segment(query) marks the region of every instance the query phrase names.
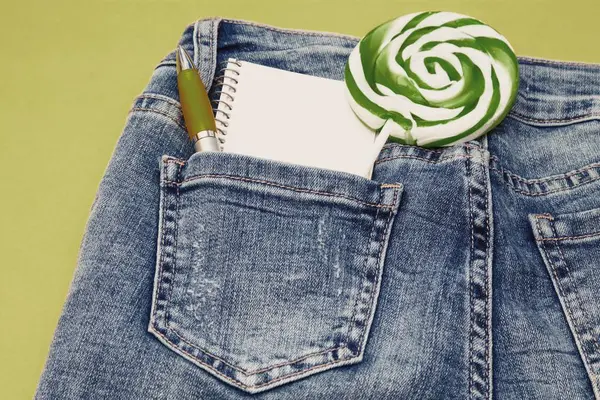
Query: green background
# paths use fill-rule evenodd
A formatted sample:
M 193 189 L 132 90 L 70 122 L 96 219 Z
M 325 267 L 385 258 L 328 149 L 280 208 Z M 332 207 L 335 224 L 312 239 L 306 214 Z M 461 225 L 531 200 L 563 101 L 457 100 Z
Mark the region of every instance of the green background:
M 293 28 L 330 31 L 362 36 L 371 28 L 395 16 L 417 11 L 442 10 L 459 12 L 482 20 L 503 33 L 513 45 L 518 55 L 600 63 L 598 1 L 472 0 L 406 1 L 360 0 L 166 1 L 144 0 L 114 1 L 3 1 L 0 16 L 0 132 L 0 255 L 0 399 L 26 399 L 33 395 L 72 276 L 89 209 L 134 97 L 141 93 L 157 63 L 174 48 L 185 26 L 200 18 L 217 15 Z

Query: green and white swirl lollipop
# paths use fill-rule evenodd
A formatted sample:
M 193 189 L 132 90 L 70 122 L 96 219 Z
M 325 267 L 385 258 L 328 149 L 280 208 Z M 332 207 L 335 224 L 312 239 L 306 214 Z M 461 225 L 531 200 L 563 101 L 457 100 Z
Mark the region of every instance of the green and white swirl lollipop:
M 367 126 L 380 133 L 380 137 L 403 143 L 427 147 L 448 146 L 477 138 L 494 128 L 509 111 L 514 102 L 518 87 L 518 65 L 516 56 L 509 42 L 493 28 L 471 17 L 449 12 L 423 12 L 406 15 L 387 22 L 370 31 L 353 50 L 346 65 L 345 78 L 349 102 L 354 112 Z

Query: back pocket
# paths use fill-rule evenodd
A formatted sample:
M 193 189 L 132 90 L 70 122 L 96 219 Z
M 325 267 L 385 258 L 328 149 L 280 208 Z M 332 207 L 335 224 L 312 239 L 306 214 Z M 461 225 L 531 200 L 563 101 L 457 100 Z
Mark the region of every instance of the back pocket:
M 165 156 L 161 160 L 159 227 L 156 273 L 149 331 L 171 349 L 223 381 L 250 393 L 260 392 L 328 369 L 361 362 L 375 309 L 391 227 L 399 206 L 402 189 L 401 184 L 383 184 L 351 174 L 272 161 L 235 153 L 195 153 L 188 161 Z
M 538 214 L 529 216 L 536 241 L 549 273 L 583 361 L 597 396 L 600 396 L 600 209 L 565 214 Z

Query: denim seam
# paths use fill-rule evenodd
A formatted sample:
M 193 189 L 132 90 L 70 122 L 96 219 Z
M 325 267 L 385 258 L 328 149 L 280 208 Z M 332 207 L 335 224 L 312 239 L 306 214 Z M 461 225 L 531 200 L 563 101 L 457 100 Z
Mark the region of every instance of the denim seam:
M 215 37 L 218 35 L 218 28 L 220 24 L 221 19 L 214 19 L 211 21 L 210 32 L 209 50 L 210 52 L 211 62 L 209 63 L 210 67 L 208 81 L 206 85 L 208 91 L 210 91 L 214 83 L 214 77 L 216 66 L 216 51 L 215 47 L 217 40 L 219 39 Z M 196 42 L 199 38 L 196 36 L 194 39 Z
M 431 160 L 424 157 L 415 156 L 407 155 L 399 155 L 397 156 L 392 156 L 377 160 L 375 163 L 375 165 L 390 161 L 395 159 L 399 159 L 403 158 L 408 159 L 414 159 L 423 161 L 427 162 L 431 164 L 436 164 L 447 160 L 464 159 L 469 158 L 472 156 L 463 155 L 449 156 L 440 158 L 436 160 Z
M 260 369 L 256 370 L 250 370 L 244 369 L 233 364 L 205 349 L 192 343 L 188 340 L 178 331 L 172 327 L 168 328 L 183 342 L 191 347 L 216 359 L 235 370 L 236 370 L 242 373 L 246 376 L 250 376 L 259 374 L 277 368 L 288 365 L 293 364 L 316 355 L 336 351 L 344 346 L 339 346 L 326 349 L 306 354 L 290 361 L 284 362 Z
M 492 282 L 493 245 L 494 237 L 493 212 L 491 178 L 489 169 L 491 162 L 491 155 L 489 151 L 489 136 L 483 136 L 483 148 L 487 157 L 481 157 L 485 159 L 485 165 L 482 170 L 485 180 L 484 188 L 485 202 L 486 246 L 485 251 L 484 269 L 485 277 L 484 282 L 486 294 L 485 301 L 485 341 L 486 379 L 488 391 L 488 399 L 492 400 L 494 395 L 493 380 L 493 353 L 492 349 L 493 343 L 492 310 L 493 287 Z
M 558 236 L 550 238 L 543 238 L 537 239 L 540 241 L 554 241 L 552 242 L 564 241 L 582 239 L 596 237 L 600 237 L 600 232 L 596 232 L 596 233 L 582 235 L 566 236 Z
M 392 218 L 394 212 L 390 210 L 385 224 L 382 228 L 381 233 L 382 236 L 380 240 L 375 239 L 379 244 L 379 249 L 377 258 L 374 267 L 376 274 L 376 281 L 371 285 L 373 288 L 368 303 L 367 302 L 369 308 L 367 313 L 369 321 L 371 314 L 375 312 L 374 305 L 377 299 L 376 295 L 377 289 L 381 282 L 380 278 L 384 268 L 381 264 L 381 259 L 383 252 L 384 246 Z M 363 354 L 366 346 L 366 333 L 371 328 L 368 328 L 371 324 L 366 323 L 359 341 L 362 351 Z M 396 204 L 398 193 L 399 190 L 395 189 L 392 204 Z M 380 212 L 377 209 L 376 215 Z M 381 202 L 381 195 L 380 200 Z
M 358 304 L 362 290 L 363 280 L 366 278 L 363 278 L 363 271 L 361 271 L 360 280 L 360 286 L 355 295 L 355 300 L 354 302 L 352 315 L 350 321 L 346 335 L 347 335 L 347 342 L 351 341 L 351 332 L 355 324 L 355 320 L 356 312 L 358 308 Z M 374 235 L 376 228 L 376 222 L 378 219 L 379 209 L 377 209 L 372 219 L 371 224 L 371 231 L 369 235 L 368 248 L 370 248 Z M 362 270 L 366 271 L 370 254 L 368 253 L 366 254 Z M 357 345 L 357 353 L 354 355 L 358 357 L 361 353 L 360 349 Z M 381 202 L 382 195 L 382 191 L 380 191 L 378 201 Z
M 469 154 L 457 153 L 446 155 L 442 155 L 450 149 L 450 148 L 441 149 L 417 147 L 393 142 L 390 142 L 385 144 L 380 155 L 381 158 L 375 161 L 375 164 L 391 161 L 395 159 L 402 158 L 421 160 L 433 164 L 441 163 L 448 160 L 459 159 L 463 159 L 471 157 Z M 478 149 L 482 148 L 475 143 L 466 142 L 461 145 L 467 152 L 472 149 Z M 405 154 L 395 154 L 402 151 Z M 424 154 L 413 154 L 416 152 L 421 153 L 426 153 Z M 441 157 L 436 159 L 437 156 Z
M 196 20 L 193 24 L 193 28 L 192 35 L 193 38 L 192 42 L 193 46 L 193 61 L 196 68 L 199 64 L 200 51 L 198 42 L 197 37 L 198 39 L 198 29 L 200 24 L 200 20 Z
M 158 287 L 154 294 L 153 304 L 157 305 L 156 306 L 153 311 L 152 322 L 158 324 L 156 316 L 159 307 L 160 307 L 162 312 L 164 307 L 165 306 L 158 306 L 158 296 L 161 286 L 163 271 L 165 239 L 166 236 L 165 231 L 165 218 L 166 210 L 163 210 L 162 215 L 160 226 L 161 226 L 160 239 L 160 255 L 158 261 L 158 274 L 157 283 Z M 168 189 L 162 186 L 161 191 L 162 191 L 163 203 L 165 201 L 167 194 L 166 192 Z M 167 176 L 167 163 L 162 165 L 163 176 Z M 166 205 L 161 203 L 161 207 L 164 207 Z
M 136 100 L 142 100 L 146 98 L 162 101 L 166 102 L 179 108 L 181 107 L 181 103 L 172 98 L 168 96 L 158 94 L 154 93 L 144 93 L 140 95 L 139 94 L 136 98 L 135 97 L 134 104 Z
M 486 322 L 485 347 L 485 353 L 486 367 L 485 374 L 489 397 L 491 399 L 493 395 L 493 389 L 490 384 L 491 369 L 492 367 L 490 356 L 491 324 L 491 317 L 490 313 L 491 301 L 491 293 L 490 276 L 491 272 L 488 268 L 489 265 L 492 239 L 490 232 L 490 219 L 492 213 L 490 209 L 491 205 L 488 198 L 490 194 L 487 184 L 489 183 L 489 171 L 487 168 L 483 170 L 486 174 L 485 197 L 485 205 L 484 205 L 486 217 L 485 216 L 486 232 L 486 243 L 484 271 L 485 275 L 484 282 L 486 292 L 485 299 L 485 309 L 484 313 Z
M 386 239 L 389 241 L 389 229 L 391 229 L 390 224 L 394 214 L 393 210 L 390 210 L 385 224 L 382 228 L 381 233 L 382 237 L 379 241 L 379 249 L 376 263 L 375 264 L 376 279 L 374 287 L 376 289 L 381 285 L 381 276 L 384 269 L 384 266 L 381 259 L 383 255 Z M 368 303 L 369 305 L 369 316 L 375 312 L 374 306 L 377 301 L 379 290 L 373 290 Z M 362 345 L 363 353 L 367 344 L 362 342 L 367 339 L 365 337 L 367 330 L 370 330 L 370 324 L 365 324 L 365 328 L 361 337 L 360 341 Z M 394 196 L 392 202 L 395 206 L 399 192 L 397 188 L 394 191 Z
M 182 125 L 181 125 L 179 121 L 177 121 L 174 117 L 169 114 L 164 112 L 157 109 L 146 108 L 138 107 L 133 107 L 135 108 L 131 108 L 130 112 L 138 111 L 143 112 L 149 112 L 158 114 L 168 118 L 169 119 L 174 122 L 185 131 L 187 129 Z
M 554 278 L 553 281 L 564 309 L 566 315 L 567 323 L 571 326 L 573 335 L 579 351 L 588 372 L 588 377 L 591 381 L 594 393 L 598 392 L 598 388 L 595 377 L 593 376 L 595 372 L 584 347 L 583 338 L 576 323 L 572 309 L 571 301 L 565 293 L 561 281 L 558 276 L 557 270 L 552 253 L 561 260 L 565 267 L 567 273 L 571 279 L 570 272 L 561 249 L 558 242 L 553 242 L 557 251 L 555 252 L 548 249 L 544 241 L 538 241 L 540 248 L 546 256 L 548 270 Z M 536 216 L 535 226 L 539 237 L 544 238 L 539 222 L 540 220 L 539 216 Z M 552 220 L 548 221 L 553 235 L 557 234 Z M 577 292 L 574 290 L 574 296 L 578 297 Z
M 474 312 L 473 274 L 471 263 L 474 258 L 474 219 L 472 195 L 472 188 L 470 183 L 468 190 L 469 210 L 469 218 L 471 235 L 470 242 L 470 253 L 468 266 L 469 282 L 469 381 L 468 379 L 469 396 L 471 396 L 473 385 L 473 371 L 474 367 L 473 362 L 473 351 L 474 345 L 473 324 L 472 320 Z M 469 159 L 466 160 L 467 170 L 467 174 L 470 180 L 471 174 L 471 163 Z
M 169 304 L 171 303 L 171 299 L 172 293 L 174 289 L 176 276 L 176 268 L 178 239 L 178 235 L 180 202 L 180 195 L 179 186 L 177 186 L 175 196 L 175 208 L 173 240 L 173 254 L 171 274 L 171 282 L 165 303 L 165 321 L 166 329 L 170 329 L 169 322 L 170 321 Z M 181 175 L 182 165 L 178 164 L 176 179 L 179 180 Z
M 383 249 L 383 244 L 388 227 L 389 222 L 393 212 L 390 210 L 387 221 L 383 227 L 381 240 L 377 241 L 377 224 L 379 221 L 379 209 L 375 212 L 375 216 L 373 219 L 373 226 L 369 247 L 371 247 L 371 241 L 379 242 L 379 251 L 373 268 L 376 273 L 376 280 L 374 283 L 370 282 L 367 276 L 368 271 L 366 267 L 364 272 L 365 276 L 364 278 L 371 287 L 371 294 L 367 303 L 368 310 L 367 313 L 367 320 L 364 324 L 362 331 L 358 340 L 358 354 L 363 354 L 365 350 L 365 342 L 364 344 L 365 336 L 369 323 L 367 322 L 371 317 L 371 313 L 376 311 L 373 308 L 374 297 L 379 280 L 379 274 L 383 268 L 383 266 L 378 265 L 381 258 L 381 253 Z M 396 198 L 397 190 L 394 190 L 394 197 L 392 204 L 396 204 Z M 380 190 L 379 195 L 379 201 L 380 203 L 383 196 L 383 190 Z M 366 258 L 366 264 L 368 264 L 370 253 Z M 354 324 L 354 318 L 356 314 L 356 309 L 354 309 L 353 322 Z M 360 298 L 360 292 L 356 296 Z
M 355 202 L 359 204 L 376 208 L 392 208 L 394 205 L 366 202 L 353 197 L 337 193 L 313 190 L 289 185 L 285 185 L 265 180 L 257 179 L 225 174 L 201 174 L 197 175 L 194 175 L 180 182 L 174 181 L 165 181 L 165 183 L 171 184 L 177 186 L 179 186 L 184 183 L 197 181 L 203 178 L 222 178 L 247 182 L 258 183 L 290 190 L 302 193 L 308 193 L 332 197 L 343 198 Z
M 489 339 L 488 334 L 489 330 L 487 309 L 489 305 L 488 281 L 489 233 L 488 219 L 489 219 L 487 183 L 488 176 L 485 172 L 488 168 L 476 163 L 467 158 L 466 163 L 466 172 L 468 177 L 469 193 L 469 203 L 471 231 L 471 242 L 470 259 L 468 264 L 469 272 L 470 327 L 469 332 L 469 394 L 471 398 L 487 398 L 491 396 L 489 377 L 490 360 L 489 355 Z M 484 182 L 478 181 L 483 176 Z M 477 170 L 473 167 L 478 164 Z
M 554 219 L 551 214 L 545 213 L 546 214 L 542 214 L 536 215 L 536 218 L 542 219 L 546 219 L 550 221 L 554 221 Z
M 543 178 L 536 178 L 530 179 L 524 178 L 514 173 L 501 165 L 499 158 L 495 156 L 489 157 L 499 166 L 490 168 L 500 173 L 505 173 L 522 183 L 529 185 L 539 183 L 546 183 L 563 180 L 571 177 L 583 172 L 586 172 L 590 170 L 595 170 L 600 168 L 600 163 L 596 162 L 589 164 L 577 169 L 572 170 L 562 174 L 559 174 Z
M 551 194 L 563 192 L 572 190 L 578 187 L 586 185 L 594 182 L 600 180 L 600 175 L 599 177 L 591 179 L 581 183 L 575 185 L 571 187 L 556 189 L 538 193 L 534 193 L 521 189 L 516 188 L 509 183 L 503 180 L 505 185 L 510 189 L 515 192 L 521 194 L 532 197 L 536 197 L 545 196 Z M 497 171 L 493 168 L 490 169 Z
M 274 31 L 279 33 L 290 34 L 300 34 L 304 36 L 325 37 L 336 37 L 346 39 L 353 41 L 358 42 L 360 38 L 350 35 L 331 32 L 323 32 L 307 30 L 303 30 L 287 28 L 280 28 L 268 25 L 246 20 L 236 19 L 223 19 L 222 21 L 238 25 L 247 25 L 252 26 L 259 27 L 266 30 Z
M 155 66 L 154 70 L 156 70 L 163 67 L 176 67 L 176 61 L 170 60 L 164 60 L 160 62 Z
M 400 148 L 413 149 L 416 147 L 409 145 L 393 142 L 389 142 L 384 145 L 383 149 L 385 150 L 389 149 L 392 150 L 395 148 Z M 442 149 L 430 148 L 420 148 L 418 149 L 426 151 L 429 153 L 441 154 L 442 153 L 446 151 L 447 150 Z M 463 143 L 463 144 L 466 148 L 470 148 L 470 146 L 468 142 L 467 143 Z
M 560 175 L 556 175 L 545 178 L 527 179 L 515 174 L 501 165 L 497 157 L 490 156 L 496 166 L 490 166 L 490 170 L 497 172 L 504 184 L 512 190 L 518 193 L 533 197 L 540 196 L 571 190 L 577 187 L 591 183 L 600 180 L 600 163 L 593 163 L 578 169 L 570 171 Z M 571 186 L 536 192 L 536 185 L 541 184 L 551 184 L 565 181 L 570 178 L 579 174 L 588 172 L 589 171 L 595 171 L 599 172 L 599 176 L 579 181 Z M 505 177 L 506 175 L 524 185 L 526 189 L 518 188 Z
M 192 354 L 178 346 L 162 333 L 153 327 L 152 330 L 167 342 L 174 348 L 183 353 L 195 361 L 205 366 L 223 379 L 238 387 L 249 388 L 259 388 L 270 385 L 282 380 L 295 377 L 297 375 L 311 371 L 318 368 L 322 368 L 331 365 L 356 358 L 357 357 L 351 357 L 347 359 L 341 359 L 322 364 L 316 365 L 307 369 L 301 370 L 291 374 L 281 376 L 277 378 L 258 385 L 248 385 L 228 376 L 209 364 L 201 360 Z M 209 352 L 208 356 L 212 358 L 213 357 Z
M 186 164 L 186 162 L 182 161 L 172 158 L 169 158 L 165 160 L 168 163 L 175 163 L 181 166 L 185 166 Z

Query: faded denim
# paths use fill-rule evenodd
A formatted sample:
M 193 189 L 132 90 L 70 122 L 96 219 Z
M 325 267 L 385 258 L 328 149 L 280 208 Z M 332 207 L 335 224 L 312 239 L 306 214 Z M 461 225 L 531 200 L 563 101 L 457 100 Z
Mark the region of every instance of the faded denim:
M 508 117 L 487 137 L 440 150 L 388 143 L 378 157 L 371 180 L 350 174 L 225 153 L 194 153 L 179 109 L 174 50 L 157 67 L 142 94 L 136 98 L 93 203 L 73 280 L 36 394 L 36 399 L 488 399 L 587 399 L 600 396 L 600 66 L 519 57 L 521 78 L 517 102 Z M 312 75 L 342 80 L 345 61 L 359 38 L 335 34 L 287 30 L 241 21 L 210 18 L 189 25 L 179 43 L 192 55 L 215 100 L 214 78 L 229 57 Z

